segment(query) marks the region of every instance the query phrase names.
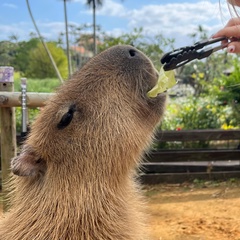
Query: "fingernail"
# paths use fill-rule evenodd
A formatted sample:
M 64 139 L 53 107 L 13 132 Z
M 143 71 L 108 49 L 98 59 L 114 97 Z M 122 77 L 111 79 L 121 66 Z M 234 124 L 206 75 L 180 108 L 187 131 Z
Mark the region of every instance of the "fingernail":
M 227 51 L 230 53 L 233 53 L 235 50 L 235 46 L 231 46 L 233 45 L 227 47 Z

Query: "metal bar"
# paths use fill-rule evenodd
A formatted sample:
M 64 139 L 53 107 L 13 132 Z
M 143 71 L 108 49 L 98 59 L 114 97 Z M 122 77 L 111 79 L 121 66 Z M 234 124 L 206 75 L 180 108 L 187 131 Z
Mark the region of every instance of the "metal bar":
M 27 118 L 28 114 L 27 109 L 27 79 L 25 78 L 21 78 L 21 91 L 22 95 L 21 96 L 22 118 L 22 134 L 21 132 L 22 137 L 25 137 L 27 133 L 27 124 L 28 120 Z

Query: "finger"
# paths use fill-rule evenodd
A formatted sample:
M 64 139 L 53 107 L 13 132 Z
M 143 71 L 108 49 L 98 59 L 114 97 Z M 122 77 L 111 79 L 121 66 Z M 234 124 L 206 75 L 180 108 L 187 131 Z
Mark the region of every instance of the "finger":
M 240 42 L 232 42 L 228 44 L 227 51 L 230 53 L 240 53 Z
M 224 36 L 229 38 L 232 37 L 240 38 L 240 25 L 236 26 L 235 24 L 234 26 L 226 27 L 222 29 L 213 35 L 212 38 L 220 37 Z
M 238 25 L 240 24 L 240 18 L 238 17 L 234 17 L 236 18 L 232 18 L 227 22 L 228 23 L 224 26 L 227 27 Z
M 223 28 L 212 36 L 213 38 L 225 36 L 228 37 L 230 36 L 227 36 L 227 35 L 230 30 L 227 28 L 232 27 L 233 27 L 232 31 L 237 31 L 236 32 L 240 31 L 240 18 L 234 18 L 230 19 L 224 28 Z M 235 32 L 233 36 L 236 34 Z M 235 30 L 234 29 L 235 26 Z M 225 32 L 226 30 L 226 34 Z
M 228 0 L 228 2 L 232 5 L 236 6 L 240 6 L 240 2 L 236 0 Z

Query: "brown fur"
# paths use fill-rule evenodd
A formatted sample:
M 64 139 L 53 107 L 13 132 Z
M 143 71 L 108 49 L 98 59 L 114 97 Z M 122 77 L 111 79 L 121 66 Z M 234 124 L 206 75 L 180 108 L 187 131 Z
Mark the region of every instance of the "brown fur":
M 145 228 L 144 209 L 135 176 L 135 171 L 139 164 L 143 153 L 150 146 L 155 126 L 163 115 L 166 95 L 162 94 L 154 99 L 150 99 L 145 95 L 155 84 L 157 80 L 157 73 L 149 59 L 139 51 L 130 46 L 117 46 L 109 49 L 93 58 L 78 72 L 60 88 L 55 96 L 49 101 L 32 126 L 30 135 L 26 141 L 21 154 L 12 160 L 12 172 L 20 176 L 14 176 L 12 180 L 12 207 L 10 212 L 6 214 L 0 224 L 0 240 L 134 240 L 147 239 Z M 66 127 L 65 119 L 69 114 L 72 120 Z

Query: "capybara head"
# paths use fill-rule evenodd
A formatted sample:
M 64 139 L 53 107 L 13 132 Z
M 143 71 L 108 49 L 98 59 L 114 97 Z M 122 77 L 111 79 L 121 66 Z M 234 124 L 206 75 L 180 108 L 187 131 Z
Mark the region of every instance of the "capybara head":
M 163 115 L 166 97 L 164 92 L 153 99 L 147 97 L 147 93 L 157 82 L 158 74 L 152 63 L 142 52 L 131 46 L 123 46 L 119 45 L 108 49 L 90 60 L 81 70 L 77 72 L 64 84 L 60 87 L 55 96 L 50 99 L 33 124 L 28 138 L 20 155 L 12 160 L 12 171 L 19 176 L 38 176 L 44 178 L 47 174 L 50 178 L 57 168 L 57 174 L 77 172 L 81 175 L 81 179 L 87 179 L 109 177 L 115 173 L 119 176 L 126 173 L 139 161 L 143 151 L 147 149 L 151 141 L 155 126 Z

